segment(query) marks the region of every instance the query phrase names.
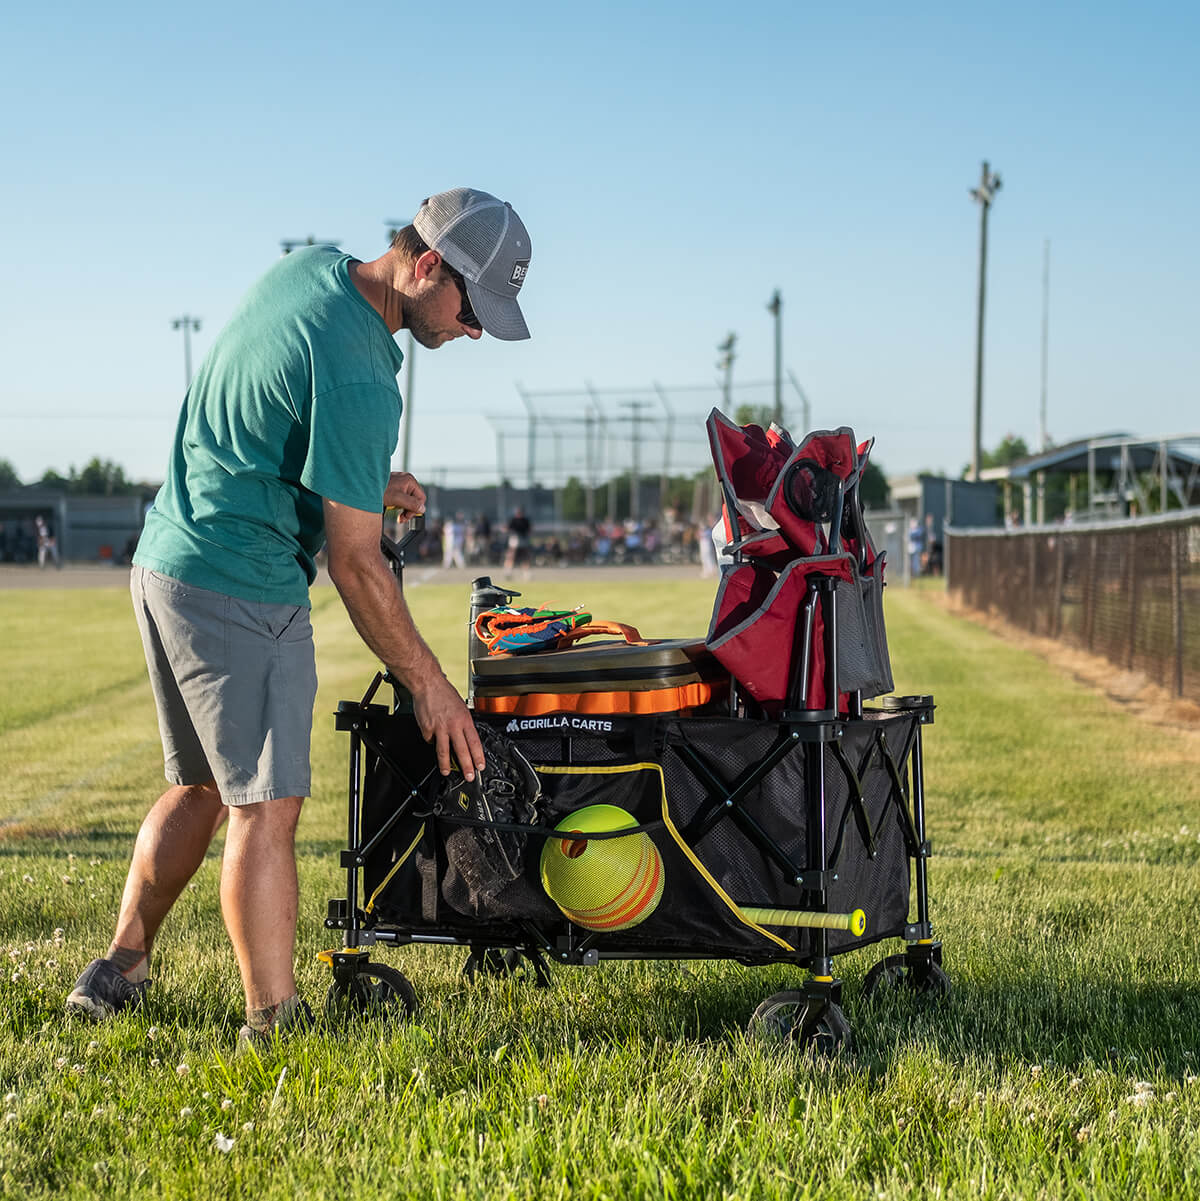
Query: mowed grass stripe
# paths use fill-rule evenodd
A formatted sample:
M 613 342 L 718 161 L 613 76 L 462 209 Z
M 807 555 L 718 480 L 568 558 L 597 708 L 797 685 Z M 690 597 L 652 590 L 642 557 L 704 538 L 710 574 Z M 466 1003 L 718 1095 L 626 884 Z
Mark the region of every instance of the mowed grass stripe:
M 82 1028 L 60 1021 L 61 998 L 81 966 L 107 942 L 136 823 L 160 786 L 157 747 L 144 756 L 145 795 L 110 826 L 94 815 L 60 838 L 27 838 L 0 844 L 0 912 L 9 931 L 6 1024 L 0 1031 L 0 1092 L 14 1117 L 0 1126 L 0 1195 L 309 1198 L 613 1197 L 891 1199 L 925 1196 L 1013 1198 L 1194 1198 L 1200 1191 L 1200 962 L 1190 918 L 1197 907 L 1195 758 L 1185 737 L 1137 721 L 1032 656 L 945 612 L 919 591 L 889 590 L 887 604 L 898 691 L 934 693 L 938 720 L 926 733 L 933 921 L 956 989 L 949 1005 L 929 1007 L 906 995 L 862 1002 L 862 976 L 894 943 L 837 957 L 856 1049 L 832 1063 L 746 1040 L 743 1025 L 760 1000 L 802 978 L 788 968 L 673 961 L 555 970 L 548 991 L 506 980 L 463 981 L 461 948 L 374 948 L 413 980 L 423 1010 L 408 1026 L 324 1028 L 261 1060 L 233 1062 L 230 1053 L 240 1019 L 237 973 L 220 924 L 215 853 L 182 897 L 155 950 L 155 1006 L 127 1021 Z M 347 737 L 332 730 L 336 701 L 361 696 L 375 669 L 330 589 L 313 592 L 321 681 L 314 732 L 315 794 L 301 819 L 299 977 L 305 996 L 319 1002 L 330 979 L 314 952 L 337 941 L 322 926 L 326 900 L 343 890 L 335 853 L 344 840 Z M 701 580 L 606 585 L 601 576 L 582 593 L 539 580 L 526 588 L 528 603 L 584 604 L 599 616 L 631 620 L 652 637 L 704 633 L 714 586 Z M 457 684 L 465 686 L 466 590 L 428 582 L 408 594 L 419 623 Z M 153 736 L 149 701 L 130 726 Z M 235 1140 L 227 1154 L 217 1148 L 216 1133 Z

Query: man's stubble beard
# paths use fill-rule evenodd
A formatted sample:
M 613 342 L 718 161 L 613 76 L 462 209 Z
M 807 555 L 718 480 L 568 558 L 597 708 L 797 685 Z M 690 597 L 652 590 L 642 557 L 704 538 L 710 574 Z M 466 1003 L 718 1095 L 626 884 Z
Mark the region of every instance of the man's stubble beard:
M 405 325 L 417 343 L 428 349 L 436 349 L 443 345 L 447 339 L 448 331 L 436 328 L 427 317 L 432 304 L 423 299 L 412 298 L 405 307 Z

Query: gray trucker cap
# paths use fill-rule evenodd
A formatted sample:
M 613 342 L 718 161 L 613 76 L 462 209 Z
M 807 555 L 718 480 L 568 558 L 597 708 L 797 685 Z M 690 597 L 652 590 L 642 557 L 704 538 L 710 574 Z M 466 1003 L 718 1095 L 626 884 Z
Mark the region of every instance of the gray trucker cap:
M 511 206 L 490 194 L 470 188 L 457 188 L 426 198 L 412 223 L 420 237 L 464 277 L 469 301 L 485 332 L 500 340 L 521 340 L 531 337 L 516 298 L 525 279 L 531 255 L 530 238 L 522 222 Z

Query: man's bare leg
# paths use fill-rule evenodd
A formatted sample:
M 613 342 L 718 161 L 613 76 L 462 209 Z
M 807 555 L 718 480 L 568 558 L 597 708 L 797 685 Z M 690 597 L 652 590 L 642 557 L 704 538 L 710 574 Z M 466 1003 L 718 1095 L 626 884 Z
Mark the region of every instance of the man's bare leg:
M 171 786 L 158 800 L 144 820 L 138 834 L 125 886 L 115 934 L 106 957 L 133 983 L 138 983 L 148 976 L 150 951 L 161 923 L 189 880 L 200 866 L 215 833 L 225 818 L 226 810 L 214 781 L 203 785 Z
M 221 883 L 222 914 L 236 954 L 244 986 L 248 1018 L 295 998 L 294 953 L 298 900 L 298 888 L 294 843 L 303 797 L 288 797 L 230 808 L 229 827 L 226 838 Z

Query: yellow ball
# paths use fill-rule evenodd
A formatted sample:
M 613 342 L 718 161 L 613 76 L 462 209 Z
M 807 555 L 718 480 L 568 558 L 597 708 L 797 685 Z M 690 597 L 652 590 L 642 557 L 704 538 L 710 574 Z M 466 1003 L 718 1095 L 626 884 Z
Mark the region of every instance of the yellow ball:
M 613 839 L 571 839 L 570 833 L 597 833 L 615 831 L 638 824 L 632 815 L 618 806 L 599 804 L 580 809 L 560 821 L 555 829 L 566 837 L 547 838 L 541 856 L 541 877 L 546 893 L 572 922 L 585 928 L 600 931 L 614 931 L 634 927 L 653 913 L 662 895 L 664 880 L 662 859 L 652 840 L 644 831 Z

